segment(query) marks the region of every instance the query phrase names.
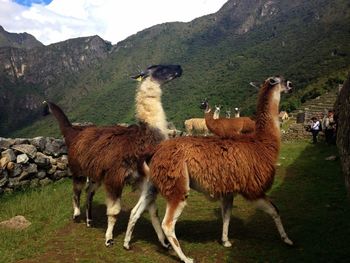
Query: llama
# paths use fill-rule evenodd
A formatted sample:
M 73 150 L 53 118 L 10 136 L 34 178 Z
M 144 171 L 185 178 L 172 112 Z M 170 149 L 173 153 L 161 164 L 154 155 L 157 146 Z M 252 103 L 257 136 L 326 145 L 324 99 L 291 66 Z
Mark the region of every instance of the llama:
M 139 121 L 139 125 L 124 126 L 90 127 L 81 128 L 72 126 L 65 114 L 57 105 L 47 102 L 50 110 L 57 119 L 68 148 L 68 154 L 69 166 L 73 174 L 73 197 L 74 219 L 80 215 L 80 195 L 87 176 L 89 180 L 87 203 L 87 224 L 91 225 L 91 206 L 92 198 L 98 186 L 104 184 L 106 192 L 106 199 L 108 226 L 105 235 L 105 245 L 110 247 L 113 243 L 113 229 L 118 215 L 121 209 L 121 198 L 123 186 L 127 184 L 137 185 L 139 177 L 137 171 L 137 162 L 139 155 L 149 147 L 153 147 L 168 137 L 168 131 L 166 118 L 161 101 L 162 92 L 161 85 L 181 76 L 182 70 L 179 65 L 155 65 L 147 68 L 147 70 L 132 78 L 140 81 L 136 94 L 136 117 Z M 151 216 L 151 220 L 159 239 L 163 246 L 167 247 L 164 235 L 157 217 L 157 212 L 155 204 L 149 204 L 148 208 Z
M 240 109 L 236 107 L 235 109 L 234 107 L 234 116 L 235 118 L 239 118 L 240 116 Z
M 255 122 L 248 117 L 230 118 L 232 119 L 225 118 L 221 118 L 215 119 L 213 115 L 211 114 L 211 110 L 208 103 L 208 100 L 204 100 L 201 104 L 200 108 L 206 110 L 204 111 L 205 117 L 205 121 L 209 131 L 218 136 L 228 138 L 234 136 L 238 134 L 247 134 L 255 132 Z M 219 109 L 221 108 L 216 108 L 215 113 Z
M 275 165 L 279 154 L 280 142 L 280 130 L 278 113 L 281 92 L 288 92 L 291 88 L 290 82 L 286 82 L 280 77 L 270 77 L 262 85 L 258 99 L 257 112 L 256 133 L 249 135 L 238 135 L 233 138 L 205 137 L 181 137 L 165 141 L 159 144 L 147 158 L 151 157 L 149 164 L 143 163 L 143 170 L 146 176 L 166 200 L 167 204 L 164 218 L 162 222 L 162 228 L 168 240 L 181 260 L 187 263 L 194 262 L 191 258 L 185 256 L 176 237 L 175 230 L 175 225 L 185 206 L 191 188 L 204 193 L 212 198 L 221 199 L 221 205 L 223 222 L 222 241 L 225 247 L 232 246 L 228 238 L 228 232 L 234 194 L 240 194 L 248 200 L 254 201 L 256 205 L 272 217 L 282 240 L 289 245 L 294 245 L 286 234 L 276 207 L 266 196 L 266 192 L 272 185 L 275 173 Z M 132 229 L 138 218 L 130 218 L 128 228 Z M 156 197 L 156 191 L 153 195 L 147 197 L 153 201 Z M 143 197 L 139 199 L 138 207 L 142 207 Z M 127 237 L 131 234 L 127 231 L 125 240 L 128 241 Z M 142 214 L 141 209 L 134 214 Z
M 190 118 L 192 119 L 185 120 L 184 124 L 186 133 L 188 135 L 193 135 L 194 132 L 203 134 L 203 135 L 207 136 L 209 132 L 209 131 L 206 125 L 205 120 L 204 118 Z

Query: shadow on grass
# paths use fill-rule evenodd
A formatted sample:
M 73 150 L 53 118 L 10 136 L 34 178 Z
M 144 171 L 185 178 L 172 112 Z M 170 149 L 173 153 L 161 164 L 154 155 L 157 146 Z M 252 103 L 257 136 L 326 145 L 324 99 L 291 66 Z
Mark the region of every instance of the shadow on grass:
M 244 227 L 246 238 L 241 246 L 247 250 L 242 252 L 238 247 L 234 247 L 230 255 L 230 262 L 234 261 L 237 256 L 245 258 L 244 262 L 249 261 L 290 262 L 349 262 L 350 250 L 348 246 L 350 242 L 350 211 L 339 161 L 326 161 L 325 158 L 331 155 L 337 155 L 336 146 L 329 146 L 321 143 L 314 145 L 307 145 L 293 163 L 287 167 L 279 169 L 279 173 L 284 174 L 283 182 L 271 191 L 269 195 L 278 208 L 287 233 L 291 239 L 295 242 L 295 246 L 291 248 L 283 244 L 272 219 L 267 215 L 259 211 L 252 216 Z M 282 152 L 280 156 L 292 156 L 293 145 L 288 145 L 289 152 Z M 231 232 L 231 238 L 236 239 L 243 233 Z M 301 147 L 299 143 L 295 148 Z

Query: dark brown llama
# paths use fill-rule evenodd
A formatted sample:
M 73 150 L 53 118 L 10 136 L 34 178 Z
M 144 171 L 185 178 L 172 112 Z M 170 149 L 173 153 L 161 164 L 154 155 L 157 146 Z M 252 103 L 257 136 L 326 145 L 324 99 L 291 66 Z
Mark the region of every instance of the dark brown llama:
M 162 224 L 162 228 L 167 238 L 181 260 L 188 263 L 193 262 L 193 260 L 185 256 L 175 235 L 175 225 L 185 206 L 191 188 L 201 192 L 213 198 L 221 200 L 223 222 L 222 241 L 225 247 L 230 247 L 231 243 L 228 239 L 228 230 L 234 194 L 240 194 L 249 200 L 253 201 L 273 218 L 282 239 L 286 244 L 292 245 L 293 243 L 286 234 L 276 207 L 266 196 L 266 191 L 271 187 L 275 174 L 275 165 L 279 154 L 280 144 L 280 131 L 278 113 L 281 92 L 288 92 L 291 88 L 289 82 L 285 82 L 281 77 L 271 77 L 266 80 L 260 90 L 257 107 L 256 133 L 249 135 L 238 135 L 232 138 L 206 137 L 182 137 L 165 141 L 158 145 L 150 155 L 151 159 L 149 165 L 143 164 L 147 180 L 151 181 L 156 188 L 166 200 L 167 204 L 166 211 Z M 130 217 L 128 229 L 132 229 L 137 219 Z M 131 233 L 127 231 L 125 240 L 128 241 Z M 147 199 L 156 199 L 156 193 Z M 143 211 L 134 211 L 138 215 Z M 140 201 L 145 198 L 141 196 Z M 124 246 L 129 245 L 124 242 Z M 139 207 L 143 205 L 138 203 Z
M 91 201 L 97 187 L 103 183 L 106 191 L 106 201 L 108 221 L 108 225 L 105 236 L 105 243 L 107 247 L 113 244 L 113 230 L 116 220 L 121 208 L 120 202 L 123 188 L 125 184 L 137 185 L 139 177 L 137 170 L 137 162 L 140 155 L 145 149 L 153 147 L 168 137 L 167 121 L 161 102 L 161 85 L 181 76 L 182 70 L 179 65 L 157 65 L 146 68 L 148 69 L 133 78 L 140 81 L 136 94 L 136 117 L 140 124 L 127 127 L 121 126 L 97 127 L 87 127 L 81 128 L 73 127 L 64 113 L 57 105 L 47 102 L 51 111 L 57 119 L 62 133 L 65 138 L 68 149 L 69 166 L 73 174 L 73 189 L 74 195 L 73 199 L 74 213 L 75 218 L 80 215 L 80 195 L 88 176 L 90 182 L 87 199 L 87 223 L 91 224 Z M 156 207 L 154 203 L 147 205 L 151 216 L 152 223 L 162 244 L 166 246 L 163 232 L 156 214 Z

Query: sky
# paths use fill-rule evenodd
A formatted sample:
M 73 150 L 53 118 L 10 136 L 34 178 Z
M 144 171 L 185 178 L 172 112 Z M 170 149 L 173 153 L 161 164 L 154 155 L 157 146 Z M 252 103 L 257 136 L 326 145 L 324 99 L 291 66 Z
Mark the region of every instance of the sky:
M 34 36 L 45 45 L 62 41 L 72 38 L 98 35 L 104 39 L 110 41 L 114 44 L 144 29 L 160 23 L 179 21 L 184 22 L 188 22 L 198 17 L 208 14 L 214 13 L 222 7 L 227 0 L 0 0 L 0 24 L 7 32 L 20 33 L 26 32 Z

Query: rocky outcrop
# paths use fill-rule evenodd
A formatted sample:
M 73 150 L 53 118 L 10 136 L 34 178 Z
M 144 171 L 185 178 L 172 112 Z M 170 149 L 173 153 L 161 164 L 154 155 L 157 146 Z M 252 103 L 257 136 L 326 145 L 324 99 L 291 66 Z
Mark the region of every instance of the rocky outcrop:
M 350 124 L 349 126 L 350 120 L 350 73 L 347 79 L 344 84 L 340 92 L 337 100 L 335 104 L 335 118 L 337 125 L 337 146 L 339 150 L 340 158 L 345 179 L 346 186 L 350 197 Z
M 17 129 L 38 118 L 41 112 L 40 107 L 43 100 L 48 99 L 57 98 L 57 94 L 61 92 L 68 84 L 73 85 L 75 76 L 90 67 L 96 66 L 109 55 L 112 49 L 111 43 L 102 39 L 98 36 L 89 36 L 91 37 L 76 38 L 46 46 L 38 46 L 28 49 L 20 48 L 9 45 L 5 47 L 0 47 L 0 135 L 4 136 L 10 132 Z
M 0 194 L 6 192 L 11 192 L 14 190 L 29 187 L 35 187 L 49 184 L 62 178 L 70 176 L 70 173 L 68 167 L 67 150 L 63 140 L 46 137 L 38 137 L 31 139 L 15 139 L 1 138 L 0 136 L 0 150 L 1 154 L 0 159 Z
M 21 48 L 30 49 L 34 47 L 42 46 L 44 45 L 33 36 L 27 33 L 10 33 L 6 31 L 5 30 L 1 25 L 0 28 L 0 47 L 14 47 Z

